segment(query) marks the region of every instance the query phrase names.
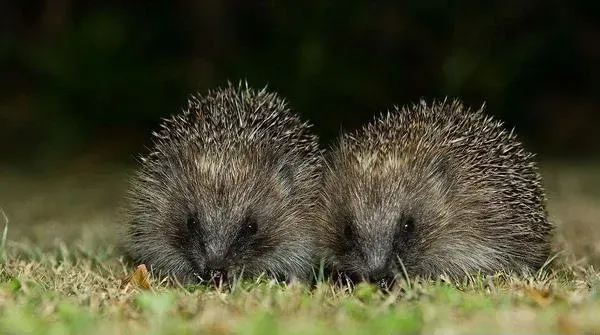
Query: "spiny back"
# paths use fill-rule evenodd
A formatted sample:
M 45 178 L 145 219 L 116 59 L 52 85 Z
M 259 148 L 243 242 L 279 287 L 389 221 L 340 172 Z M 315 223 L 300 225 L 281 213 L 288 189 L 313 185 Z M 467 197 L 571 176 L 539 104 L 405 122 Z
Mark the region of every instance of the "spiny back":
M 513 205 L 523 207 L 529 211 L 524 213 L 542 223 L 540 229 L 550 229 L 550 224 L 546 221 L 545 199 L 541 176 L 533 159 L 535 155 L 525 149 L 513 130 L 507 131 L 502 121 L 485 114 L 483 105 L 479 110 L 466 109 L 460 100 L 446 101 L 435 101 L 429 104 L 421 100 L 419 104 L 414 104 L 400 108 L 396 107 L 394 111 L 381 115 L 357 133 L 346 134 L 342 140 L 345 152 L 355 152 L 356 157 L 376 168 L 378 164 L 385 164 L 383 160 L 392 156 L 396 159 L 401 159 L 416 171 L 422 170 L 426 162 L 443 160 L 447 163 L 451 160 L 454 168 L 462 172 L 453 174 L 463 183 L 488 185 L 514 199 Z M 358 133 L 361 140 L 356 140 Z
M 265 147 L 270 150 L 276 149 L 278 152 L 308 156 L 308 165 L 318 161 L 317 154 L 319 150 L 315 135 L 310 133 L 311 126 L 306 122 L 302 122 L 297 114 L 290 112 L 286 101 L 275 93 L 267 92 L 265 88 L 257 90 L 248 87 L 247 83 L 239 82 L 237 86 L 228 83 L 227 87 L 216 90 L 209 90 L 207 95 L 196 94 L 190 97 L 187 108 L 181 113 L 164 120 L 159 131 L 154 133 L 155 143 L 155 151 L 149 156 L 159 158 L 171 155 L 192 143 L 200 150 L 214 154 L 240 149 L 247 146 Z M 271 144 L 278 143 L 277 147 Z
M 534 155 L 526 151 L 513 132 L 507 132 L 502 122 L 484 114 L 482 108 L 476 111 L 464 107 L 460 101 L 454 100 L 449 103 L 445 100 L 440 102 L 436 101 L 429 105 L 425 101 L 390 111 L 378 117 L 358 132 L 345 134 L 342 140 L 346 150 L 357 150 L 364 154 L 382 157 L 392 154 L 397 156 L 417 158 L 419 156 L 450 154 L 472 161 L 480 161 L 483 157 L 486 162 L 491 161 L 506 164 L 514 162 L 524 162 L 527 168 L 536 166 L 531 160 Z M 356 135 L 361 136 L 361 141 L 356 140 Z

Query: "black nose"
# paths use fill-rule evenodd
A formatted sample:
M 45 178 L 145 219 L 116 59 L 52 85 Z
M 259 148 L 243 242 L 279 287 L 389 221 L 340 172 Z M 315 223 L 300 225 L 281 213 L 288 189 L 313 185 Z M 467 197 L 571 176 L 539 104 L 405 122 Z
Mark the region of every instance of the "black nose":
M 394 276 L 384 275 L 379 274 L 381 275 L 377 275 L 371 276 L 369 277 L 369 281 L 377 286 L 379 289 L 384 290 L 389 290 L 393 286 L 394 280 Z
M 376 286 L 382 290 L 387 290 L 391 288 L 393 280 L 389 278 L 382 278 L 375 282 Z
M 208 272 L 208 280 L 214 285 L 219 286 L 227 283 L 227 271 L 224 269 L 209 269 Z

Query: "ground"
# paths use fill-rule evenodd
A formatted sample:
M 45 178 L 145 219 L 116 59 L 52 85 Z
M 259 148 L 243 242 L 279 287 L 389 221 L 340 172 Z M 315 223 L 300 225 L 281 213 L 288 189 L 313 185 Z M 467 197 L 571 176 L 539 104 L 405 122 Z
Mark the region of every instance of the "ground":
M 557 224 L 556 249 L 562 251 L 547 269 L 530 278 L 515 278 L 502 275 L 455 283 L 443 279 L 433 282 L 402 282 L 390 293 L 384 294 L 367 285 L 360 285 L 352 292 L 323 283 L 312 289 L 299 285 L 287 287 L 283 284 L 262 280 L 237 284 L 228 292 L 200 287 L 180 287 L 151 278 L 149 284 L 137 276 L 125 286 L 123 280 L 136 269 L 124 265 L 115 244 L 118 234 L 118 205 L 126 184 L 127 172 L 117 168 L 80 169 L 61 174 L 31 175 L 4 168 L 0 179 L 0 244 L 0 333 L 13 334 L 193 334 L 201 330 L 208 334 L 293 334 L 508 333 L 600 334 L 600 249 L 600 176 L 597 172 L 600 165 L 546 163 L 543 170 L 549 198 L 549 209 L 552 219 Z M 4 221 L 9 221 L 3 235 Z

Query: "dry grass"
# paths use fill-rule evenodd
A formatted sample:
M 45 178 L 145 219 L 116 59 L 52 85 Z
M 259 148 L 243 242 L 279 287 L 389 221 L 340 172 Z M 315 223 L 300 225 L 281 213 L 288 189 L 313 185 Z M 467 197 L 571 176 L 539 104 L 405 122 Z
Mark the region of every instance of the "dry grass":
M 149 291 L 131 285 L 122 288 L 119 281 L 133 270 L 124 266 L 114 248 L 116 207 L 125 182 L 125 173 L 79 174 L 75 176 L 38 178 L 10 173 L 0 178 L 0 203 L 10 220 L 7 243 L 1 248 L 3 255 L 0 270 L 0 332 L 10 334 L 134 334 L 163 333 L 184 334 L 202 332 L 213 334 L 243 333 L 248 334 L 339 334 L 458 333 L 541 333 L 600 334 L 600 272 L 595 270 L 600 263 L 600 180 L 595 167 L 569 167 L 553 165 L 544 170 L 550 197 L 550 213 L 560 228 L 556 244 L 566 252 L 554 270 L 542 272 L 536 278 L 520 279 L 499 275 L 463 283 L 435 282 L 403 282 L 389 294 L 383 294 L 367 285 L 359 285 L 352 294 L 324 283 L 313 289 L 301 286 L 286 287 L 276 282 L 263 281 L 239 283 L 228 293 L 201 287 L 188 288 L 176 287 L 152 279 Z

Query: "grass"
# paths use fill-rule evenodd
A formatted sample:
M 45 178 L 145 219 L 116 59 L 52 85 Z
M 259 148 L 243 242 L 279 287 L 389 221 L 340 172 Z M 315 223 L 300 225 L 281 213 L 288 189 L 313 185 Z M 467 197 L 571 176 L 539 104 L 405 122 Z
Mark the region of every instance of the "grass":
M 597 269 L 600 258 L 599 194 L 594 186 L 600 184 L 594 169 L 553 166 L 546 170 L 551 214 L 559 226 L 557 244 L 564 250 L 557 265 L 530 278 L 516 278 L 503 275 L 476 278 L 460 283 L 452 283 L 446 280 L 401 282 L 391 293 L 385 295 L 369 285 L 360 285 L 352 292 L 322 282 L 314 289 L 298 285 L 289 287 L 277 282 L 262 280 L 238 283 L 228 292 L 201 287 L 180 287 L 151 277 L 149 290 L 134 284 L 123 286 L 121 280 L 134 271 L 126 267 L 114 247 L 115 210 L 123 185 L 124 174 L 83 174 L 38 178 L 11 173 L 1 179 L 0 203 L 8 218 L 0 214 L 0 222 L 10 220 L 6 242 L 0 245 L 0 334 L 209 334 L 338 334 L 465 333 L 531 333 L 600 334 L 600 273 Z

